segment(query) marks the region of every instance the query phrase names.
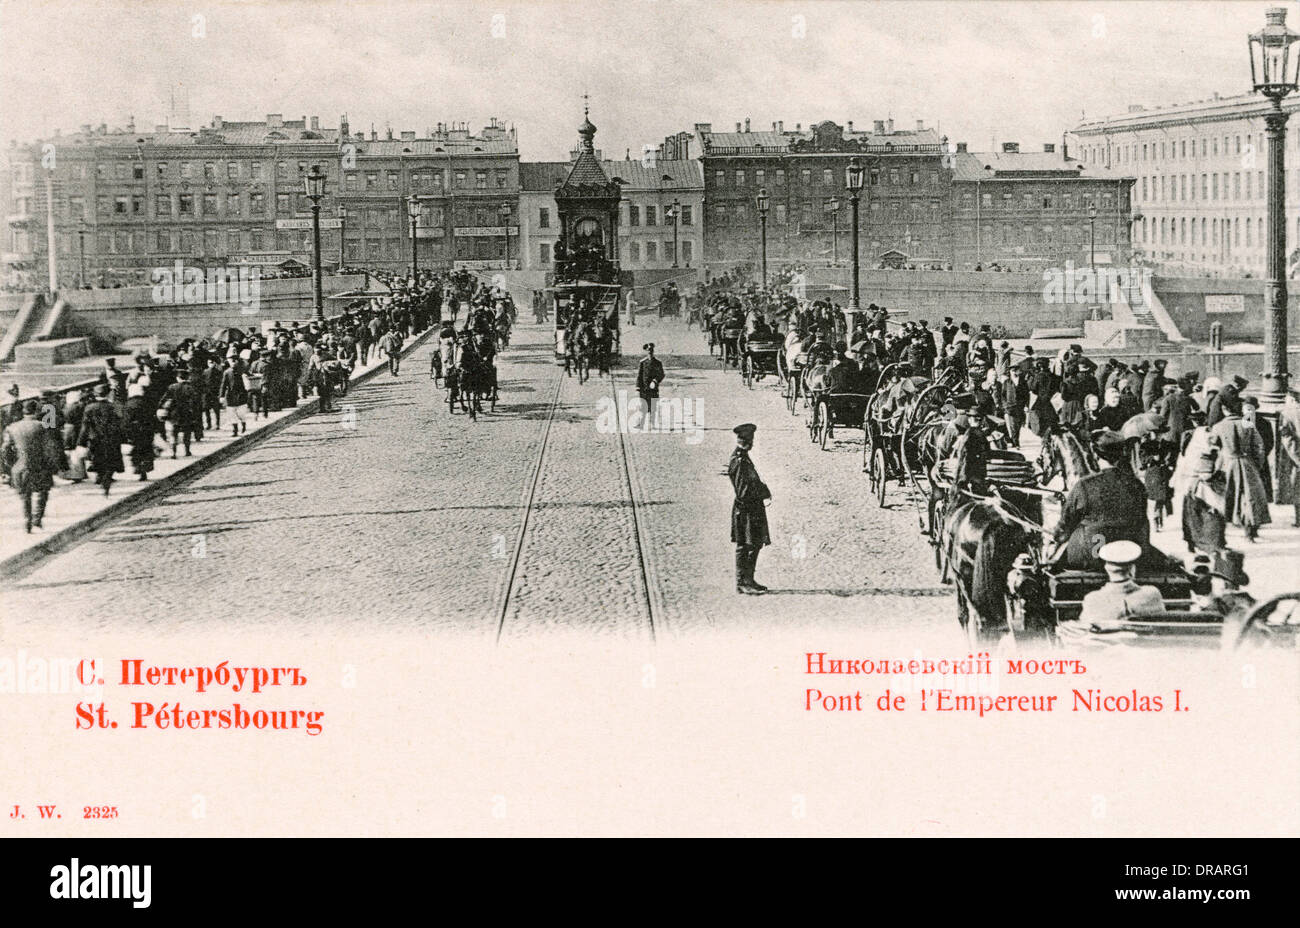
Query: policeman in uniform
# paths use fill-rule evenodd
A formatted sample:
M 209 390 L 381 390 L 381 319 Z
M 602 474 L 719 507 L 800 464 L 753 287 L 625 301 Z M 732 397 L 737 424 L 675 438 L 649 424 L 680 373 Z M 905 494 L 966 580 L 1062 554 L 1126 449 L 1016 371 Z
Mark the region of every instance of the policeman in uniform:
M 1108 580 L 1106 585 L 1084 596 L 1079 622 L 1086 627 L 1113 625 L 1127 617 L 1160 613 L 1165 609 L 1162 597 L 1156 586 L 1139 584 L 1134 578 L 1135 563 L 1142 555 L 1142 546 L 1132 541 L 1120 540 L 1107 543 L 1099 549 L 1098 556 L 1104 565 Z
M 748 453 L 753 446 L 756 424 L 746 423 L 735 427 L 733 431 L 737 437 L 737 445 L 730 459 L 726 472 L 732 484 L 735 495 L 731 523 L 731 540 L 736 545 L 735 562 L 737 592 L 752 595 L 765 593 L 768 589 L 753 578 L 760 547 L 771 544 L 765 511 L 765 502 L 771 498 L 770 490 L 759 477 Z

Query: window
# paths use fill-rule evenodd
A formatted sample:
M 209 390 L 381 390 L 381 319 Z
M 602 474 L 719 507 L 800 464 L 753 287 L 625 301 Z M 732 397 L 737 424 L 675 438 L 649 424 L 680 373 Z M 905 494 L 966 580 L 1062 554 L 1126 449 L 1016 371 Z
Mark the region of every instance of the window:
M 194 210 L 193 205 L 193 195 L 188 193 L 182 193 L 178 195 L 178 213 L 183 216 L 188 215 L 193 215 Z
M 160 217 L 169 217 L 172 213 L 172 204 L 170 195 L 158 195 L 156 198 L 156 215 Z
M 629 204 L 629 222 L 632 227 L 636 227 L 640 225 L 640 207 L 636 204 Z M 720 216 L 725 219 L 725 206 L 720 205 Z
M 743 169 L 735 171 L 735 182 L 736 186 L 743 186 L 745 183 L 745 171 Z M 648 256 L 646 260 L 651 260 Z
M 806 186 L 811 185 L 812 182 L 811 177 L 811 170 L 807 169 L 802 169 L 800 172 L 801 183 Z
M 898 169 L 894 168 L 889 170 L 890 182 L 891 185 L 898 185 L 900 182 L 900 174 Z
M 777 186 L 785 186 L 785 169 L 777 169 L 775 173 L 775 182 Z
M 181 230 L 180 239 L 179 251 L 186 254 L 194 253 L 195 247 L 195 233 L 191 230 Z
M 974 205 L 973 193 L 963 193 L 961 203 L 963 209 L 972 209 Z
M 549 208 L 539 208 L 539 228 L 550 228 L 550 212 Z M 548 248 L 550 246 L 543 246 Z
M 547 243 L 541 243 L 539 246 L 539 262 L 542 264 L 547 264 L 551 263 L 551 245 Z
M 240 195 L 236 193 L 226 195 L 226 215 L 231 216 L 239 216 L 241 213 Z
M 215 164 L 212 162 L 207 162 L 204 164 L 203 175 L 205 180 L 215 180 L 216 174 Z
M 228 180 L 234 181 L 238 180 L 240 175 L 239 166 L 238 162 L 229 162 L 227 166 L 227 176 Z
M 475 185 L 476 189 L 487 189 L 487 172 L 484 170 L 479 170 L 474 173 L 476 178 Z
M 657 225 L 657 208 L 653 205 L 645 205 L 645 226 L 653 226 Z
M 145 170 L 143 162 L 138 161 L 133 163 L 132 168 L 132 178 L 135 180 L 144 180 L 145 174 Z
M 163 253 L 171 252 L 171 245 L 170 234 L 167 230 L 156 231 L 154 250 Z
M 287 214 L 291 212 L 290 194 L 286 193 L 276 193 L 276 210 L 277 214 Z
M 725 171 L 721 170 L 715 170 L 714 175 L 715 186 L 719 186 L 720 187 L 725 185 Z
M 507 186 L 508 176 L 508 170 L 496 170 L 494 174 L 496 188 L 504 188 Z
M 346 189 L 351 190 L 358 190 L 358 172 L 346 172 L 344 180 Z
M 761 186 L 765 183 L 765 169 L 757 169 L 755 172 L 755 184 Z
M 365 186 L 367 190 L 374 190 L 379 188 L 378 172 L 366 172 L 365 177 Z
M 265 195 L 259 192 L 255 192 L 250 194 L 249 202 L 250 206 L 250 215 L 257 216 L 265 214 Z
M 203 215 L 208 216 L 215 216 L 217 213 L 217 195 L 214 193 L 204 193 L 202 200 L 202 207 Z
M 465 171 L 455 171 L 455 187 L 460 188 L 465 188 L 467 185 L 467 175 Z
M 254 181 L 261 181 L 263 178 L 263 166 L 261 162 L 254 161 L 250 163 L 250 169 L 251 179 Z
M 823 169 L 822 174 L 822 183 L 825 185 L 833 185 L 834 181 L 833 176 L 833 171 L 830 169 Z
M 395 171 L 387 171 L 387 190 L 398 190 L 400 187 L 399 172 Z
M 131 198 L 131 213 L 134 215 L 142 215 L 145 211 L 145 199 L 143 195 L 133 195 Z
M 658 260 L 657 247 L 657 242 L 652 241 L 644 242 L 645 252 L 645 259 L 647 263 L 655 262 Z
M 240 242 L 240 232 L 237 230 L 230 230 L 228 233 L 228 254 L 238 253 L 241 249 Z
M 775 222 L 784 226 L 787 220 L 786 209 L 786 204 L 779 203 L 774 205 Z M 690 207 L 683 207 L 686 217 L 689 217 L 689 213 Z M 690 224 L 688 221 L 686 224 Z
M 910 175 L 910 185 L 917 185 L 919 182 L 919 173 L 913 170 Z
M 180 177 L 183 179 L 190 179 L 192 176 L 192 163 L 188 162 L 181 162 L 180 167 Z
M 629 244 L 629 257 L 632 262 L 640 262 L 640 244 L 634 241 Z

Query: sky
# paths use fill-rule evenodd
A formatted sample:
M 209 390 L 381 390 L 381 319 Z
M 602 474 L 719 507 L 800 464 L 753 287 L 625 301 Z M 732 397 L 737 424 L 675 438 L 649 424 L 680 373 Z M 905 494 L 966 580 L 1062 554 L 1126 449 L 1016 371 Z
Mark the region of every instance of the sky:
M 575 144 L 585 91 L 606 158 L 633 154 L 701 121 L 728 132 L 747 116 L 756 130 L 782 119 L 787 129 L 828 119 L 869 127 L 872 120 L 894 118 L 896 127 L 914 127 L 918 119 L 978 151 L 1008 140 L 1036 148 L 1088 117 L 1122 113 L 1132 104 L 1159 105 L 1249 91 L 1246 33 L 1259 28 L 1270 5 L 1286 5 L 1293 28 L 1300 30 L 1299 5 L 1249 2 L 1031 2 L 831 0 L 534 0 L 530 2 L 386 0 L 243 0 L 235 3 L 174 0 L 0 0 L 0 142 L 25 141 L 90 124 L 154 126 L 167 120 L 171 87 L 186 87 L 193 127 L 220 115 L 227 120 L 316 115 L 329 127 L 346 111 L 353 129 L 427 129 L 439 122 L 467 122 L 476 130 L 494 116 L 516 127 L 523 160 L 563 160 Z

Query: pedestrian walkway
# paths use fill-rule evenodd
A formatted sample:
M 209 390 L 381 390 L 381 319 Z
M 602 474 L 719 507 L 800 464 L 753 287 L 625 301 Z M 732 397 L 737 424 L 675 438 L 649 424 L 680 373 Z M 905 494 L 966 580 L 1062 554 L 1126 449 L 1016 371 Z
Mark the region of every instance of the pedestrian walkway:
M 127 470 L 117 476 L 107 497 L 92 476 L 78 484 L 56 477 L 41 528 L 33 528 L 31 534 L 25 533 L 20 500 L 11 490 L 0 494 L 0 578 L 21 569 L 46 554 L 59 550 L 102 524 L 139 508 L 144 502 L 169 492 L 178 484 L 220 463 L 284 427 L 317 411 L 320 402 L 315 397 L 299 400 L 295 408 L 271 412 L 268 418 L 248 419 L 248 431 L 234 438 L 229 432 L 229 414 L 223 417 L 223 427 L 204 431 L 203 439 L 192 444 L 192 456 L 170 457 L 170 452 L 157 456 L 147 481 L 139 481 L 130 467 L 129 444 L 122 447 Z M 353 370 L 353 384 L 388 366 L 377 351 L 370 362 Z M 405 357 L 422 344 L 435 330 L 431 329 L 413 339 L 403 351 Z M 347 398 L 333 397 L 335 410 L 347 403 Z

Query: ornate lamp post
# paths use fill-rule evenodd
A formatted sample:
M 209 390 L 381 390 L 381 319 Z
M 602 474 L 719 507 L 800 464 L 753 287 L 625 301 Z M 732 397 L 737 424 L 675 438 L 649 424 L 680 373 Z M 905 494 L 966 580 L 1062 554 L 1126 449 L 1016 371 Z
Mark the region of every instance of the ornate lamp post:
M 838 266 L 838 212 L 841 206 L 841 202 L 838 197 L 833 197 L 826 203 L 826 211 L 831 214 L 833 230 L 832 228 L 833 237 L 832 240 L 833 247 L 832 266 Z
M 766 290 L 767 284 L 767 218 L 770 199 L 765 188 L 761 188 L 755 198 L 760 219 L 762 288 Z
M 501 219 L 505 238 L 505 269 L 510 269 L 511 260 L 510 255 L 510 231 L 511 207 L 509 203 L 504 202 L 499 205 L 499 215 Z
M 680 200 L 674 199 L 673 203 L 669 210 L 669 214 L 673 222 L 673 242 L 672 267 L 677 269 L 678 265 L 678 253 L 679 219 L 681 211 Z
M 860 159 L 854 155 L 849 162 L 846 172 L 846 187 L 850 194 L 852 233 L 852 290 L 849 313 L 854 316 L 860 311 L 860 266 L 859 243 L 859 216 L 860 194 L 864 184 L 865 172 Z M 851 334 L 857 318 L 850 318 L 848 330 Z
M 320 210 L 320 202 L 324 194 L 326 176 L 320 171 L 319 165 L 312 165 L 310 172 L 304 176 L 305 194 L 311 202 L 313 238 L 313 276 L 314 280 L 313 297 L 313 319 L 319 322 L 324 320 L 321 261 Z
M 418 224 L 421 207 L 418 198 L 412 193 L 406 200 L 410 225 L 411 249 L 411 268 L 412 286 L 414 287 L 418 279 Z
M 1253 89 L 1267 97 L 1273 105 L 1265 117 L 1268 146 L 1267 259 L 1265 354 L 1269 369 L 1261 374 L 1262 382 L 1258 395 L 1262 406 L 1274 410 L 1280 406 L 1288 388 L 1287 329 L 1287 287 L 1285 277 L 1285 128 L 1288 116 L 1282 109 L 1282 100 L 1297 89 L 1300 78 L 1300 54 L 1293 54 L 1292 46 L 1300 37 L 1285 26 L 1286 9 L 1278 7 L 1266 10 L 1266 24 L 1261 31 L 1248 36 Z

